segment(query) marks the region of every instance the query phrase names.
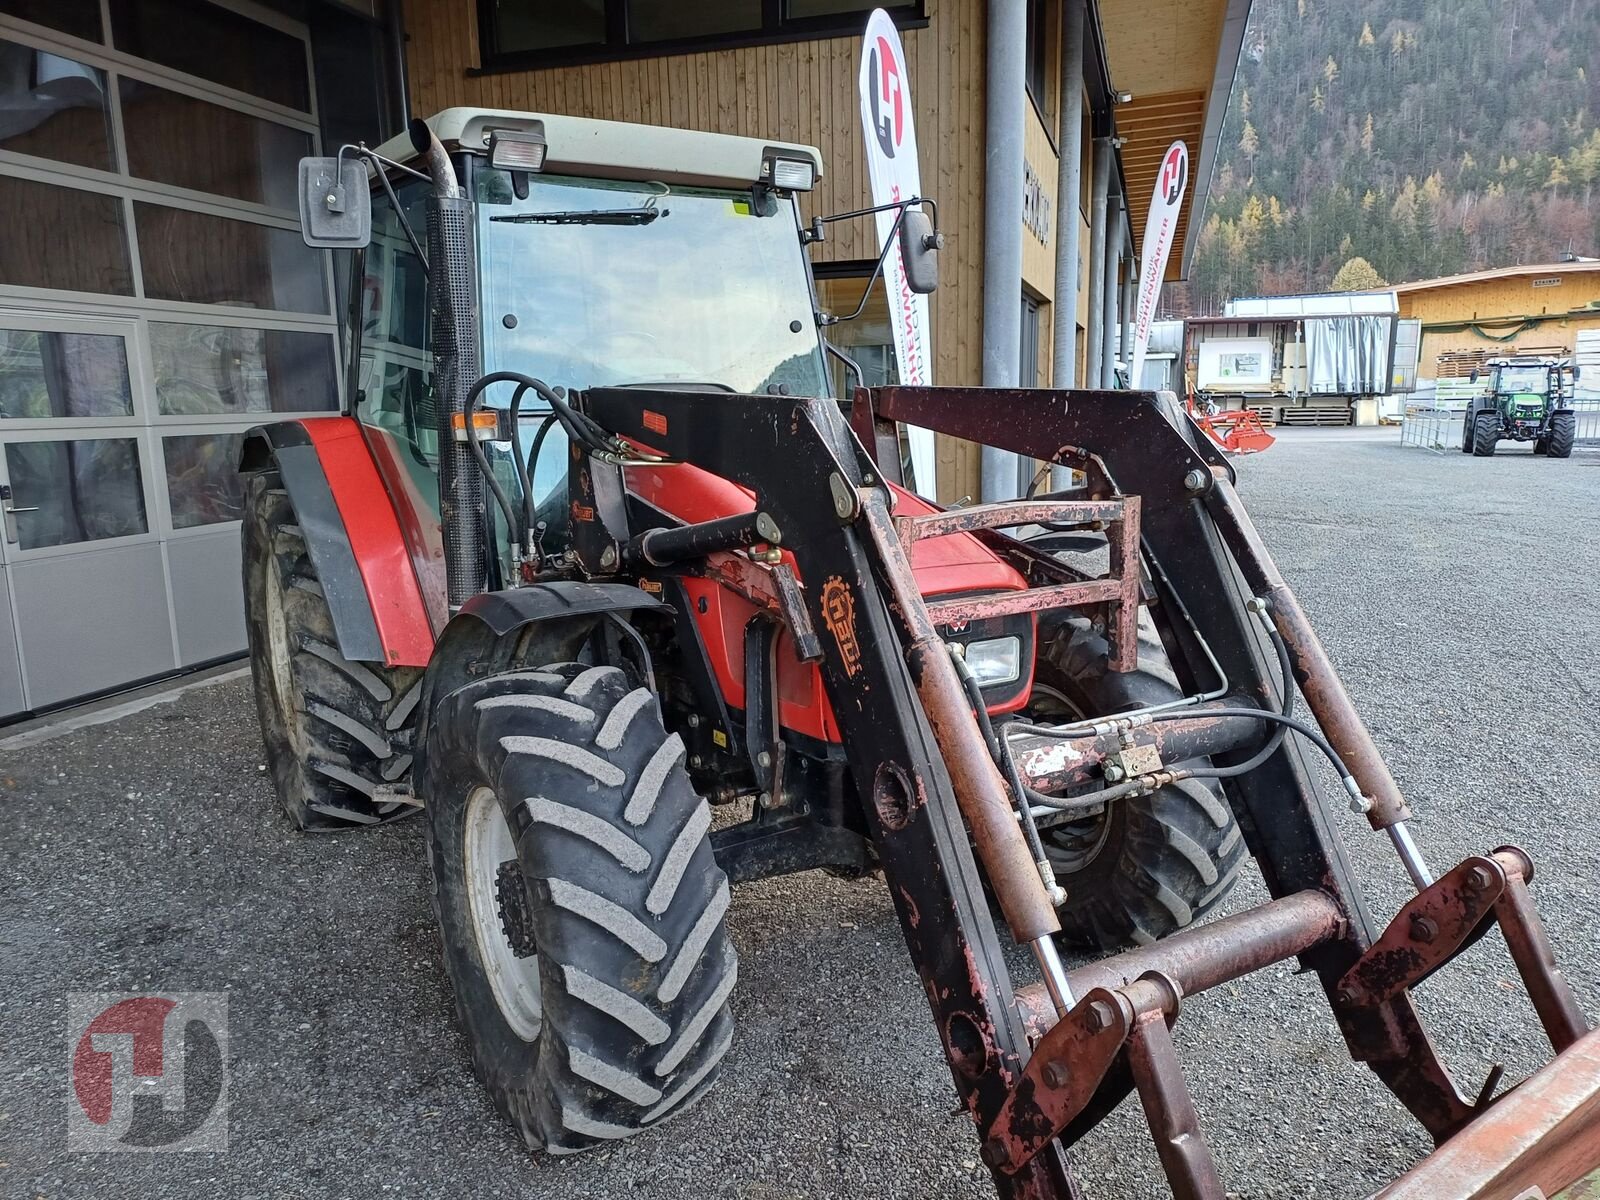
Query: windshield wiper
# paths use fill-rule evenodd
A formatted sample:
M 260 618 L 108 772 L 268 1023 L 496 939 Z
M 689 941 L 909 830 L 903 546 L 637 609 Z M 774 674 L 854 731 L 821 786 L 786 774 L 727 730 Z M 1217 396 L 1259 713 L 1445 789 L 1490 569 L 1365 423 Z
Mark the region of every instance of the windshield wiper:
M 491 216 L 490 221 L 523 224 L 587 225 L 643 226 L 668 215 L 670 210 L 650 204 L 638 208 L 609 210 L 578 210 Z

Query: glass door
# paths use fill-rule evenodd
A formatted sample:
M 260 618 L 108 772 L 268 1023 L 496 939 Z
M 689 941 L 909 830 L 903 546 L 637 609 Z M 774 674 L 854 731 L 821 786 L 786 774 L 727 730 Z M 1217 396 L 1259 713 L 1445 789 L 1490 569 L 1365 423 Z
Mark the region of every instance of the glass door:
M 4 595 L 0 635 L 0 714 L 49 706 L 171 670 L 176 664 L 162 548 L 154 525 L 153 458 L 134 321 L 0 310 L 0 566 Z

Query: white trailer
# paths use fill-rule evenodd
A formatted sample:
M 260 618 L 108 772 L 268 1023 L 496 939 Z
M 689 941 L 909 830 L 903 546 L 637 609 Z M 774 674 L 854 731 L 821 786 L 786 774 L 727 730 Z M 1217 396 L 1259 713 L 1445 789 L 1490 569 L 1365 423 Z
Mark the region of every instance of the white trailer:
M 1182 359 L 1189 391 L 1202 406 L 1207 402 L 1222 410 L 1252 408 L 1269 424 L 1376 425 L 1385 414 L 1384 399 L 1415 388 L 1420 323 L 1399 318 L 1395 293 L 1385 292 L 1246 298 L 1229 301 L 1222 317 L 1189 319 L 1185 322 Z

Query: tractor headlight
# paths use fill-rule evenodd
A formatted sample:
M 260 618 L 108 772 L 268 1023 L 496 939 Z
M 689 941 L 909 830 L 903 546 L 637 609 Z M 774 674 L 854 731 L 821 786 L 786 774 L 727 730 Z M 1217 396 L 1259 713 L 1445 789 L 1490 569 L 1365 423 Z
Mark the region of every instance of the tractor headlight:
M 967 642 L 964 648 L 964 658 L 972 674 L 981 687 L 986 687 L 1015 682 L 1021 677 L 1021 640 L 1017 635 L 999 638 Z

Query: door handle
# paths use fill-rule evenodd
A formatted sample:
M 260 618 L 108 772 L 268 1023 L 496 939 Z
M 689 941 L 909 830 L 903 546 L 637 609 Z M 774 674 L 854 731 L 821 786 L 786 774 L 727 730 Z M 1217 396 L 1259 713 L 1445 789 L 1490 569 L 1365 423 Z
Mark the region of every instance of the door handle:
M 19 540 L 14 514 L 38 511 L 38 506 L 14 506 L 9 502 L 14 498 L 10 483 L 0 484 L 0 507 L 3 511 L 4 536 L 7 542 L 17 544 Z

